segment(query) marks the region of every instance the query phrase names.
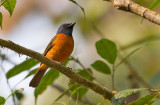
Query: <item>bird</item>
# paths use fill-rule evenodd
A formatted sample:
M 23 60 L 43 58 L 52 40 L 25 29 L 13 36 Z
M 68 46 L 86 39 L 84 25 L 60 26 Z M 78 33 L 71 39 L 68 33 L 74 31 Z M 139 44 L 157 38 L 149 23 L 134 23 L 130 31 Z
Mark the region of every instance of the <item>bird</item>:
M 57 61 L 61 63 L 63 63 L 71 54 L 74 48 L 74 40 L 72 36 L 73 28 L 76 23 L 63 23 L 58 29 L 57 34 L 53 37 L 48 45 L 45 50 L 43 54 L 43 56 L 45 56 L 55 61 Z M 35 88 L 39 86 L 41 80 L 46 71 L 49 67 L 48 67 L 44 64 L 40 64 L 40 66 L 33 77 L 29 84 L 30 87 L 35 87 Z

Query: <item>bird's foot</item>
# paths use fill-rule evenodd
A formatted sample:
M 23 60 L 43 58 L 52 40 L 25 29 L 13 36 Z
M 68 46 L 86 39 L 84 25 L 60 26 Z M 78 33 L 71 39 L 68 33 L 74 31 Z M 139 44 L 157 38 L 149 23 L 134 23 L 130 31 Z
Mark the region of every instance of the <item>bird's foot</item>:
M 70 70 L 72 70 L 72 68 L 68 67 L 66 67 Z
M 60 62 L 56 62 L 60 65 L 64 65 Z

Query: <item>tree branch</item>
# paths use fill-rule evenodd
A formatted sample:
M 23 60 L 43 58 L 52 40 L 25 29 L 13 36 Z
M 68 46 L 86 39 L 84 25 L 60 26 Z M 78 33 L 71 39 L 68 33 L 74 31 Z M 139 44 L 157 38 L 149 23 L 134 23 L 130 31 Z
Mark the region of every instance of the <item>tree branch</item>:
M 101 81 L 95 78 L 92 74 L 92 73 L 89 72 L 86 67 L 82 64 L 78 58 L 77 59 L 72 56 L 71 55 L 71 60 L 73 60 L 83 68 L 97 83 L 99 83 L 104 86 L 104 84 L 103 84 L 101 79 Z
M 129 0 L 104 0 L 107 1 L 112 2 L 114 7 L 121 10 L 133 13 L 142 17 L 143 17 L 148 20 L 156 24 L 160 25 L 160 14 L 159 14 L 156 12 L 150 10 L 131 1 Z
M 65 67 L 59 63 L 48 58 L 44 56 L 39 53 L 29 49 L 23 47 L 17 44 L 16 44 L 9 40 L 8 41 L 1 39 L 0 40 L 0 46 L 8 48 L 15 51 L 16 52 L 20 54 L 23 54 L 31 57 L 43 63 L 49 67 L 53 68 L 59 71 L 68 77 L 77 82 L 80 84 L 84 85 L 85 87 L 89 88 L 97 93 L 98 93 L 103 96 L 103 97 L 108 99 L 111 100 L 111 98 L 112 98 L 114 94 L 113 95 L 112 91 L 105 87 L 103 87 L 86 79 L 74 72 L 69 68 Z

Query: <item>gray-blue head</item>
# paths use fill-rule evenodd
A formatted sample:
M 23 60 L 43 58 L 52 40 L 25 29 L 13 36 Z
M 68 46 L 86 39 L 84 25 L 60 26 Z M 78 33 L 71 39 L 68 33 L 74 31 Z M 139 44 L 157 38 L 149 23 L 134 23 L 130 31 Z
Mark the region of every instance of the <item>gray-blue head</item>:
M 76 23 L 65 23 L 63 24 L 59 27 L 59 28 L 57 32 L 57 34 L 63 33 L 71 37 L 72 37 L 72 34 L 73 28 Z

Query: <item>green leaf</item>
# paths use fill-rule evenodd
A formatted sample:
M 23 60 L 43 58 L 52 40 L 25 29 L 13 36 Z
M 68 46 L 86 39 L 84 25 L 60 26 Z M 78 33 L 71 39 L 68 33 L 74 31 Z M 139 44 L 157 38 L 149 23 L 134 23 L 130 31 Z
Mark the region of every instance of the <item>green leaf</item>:
M 79 87 L 74 88 L 74 90 L 72 90 L 72 92 L 71 96 L 75 95 L 76 97 L 78 95 L 79 100 L 81 100 L 84 95 L 85 95 L 88 90 L 88 89 L 82 86 L 77 86 Z
M 17 89 L 8 96 L 6 100 L 11 96 L 18 92 L 21 92 L 25 90 L 22 88 L 21 89 Z
M 145 88 L 141 88 L 137 89 L 128 89 L 121 91 L 117 93 L 112 97 L 112 101 L 113 105 L 122 105 L 125 99 L 130 95 L 139 91 L 146 90 L 148 89 Z
M 83 7 L 78 4 L 75 0 L 68 0 L 70 1 L 78 6 L 79 6 L 82 11 L 85 17 L 85 11 Z
M 144 105 L 149 103 L 150 102 L 160 94 L 158 93 L 154 93 L 156 94 L 150 94 L 136 100 L 128 104 L 129 105 Z
M 107 39 L 102 39 L 96 42 L 96 48 L 99 55 L 110 63 L 113 64 L 114 64 L 115 61 L 117 56 L 117 49 L 115 43 Z
M 6 101 L 4 97 L 0 96 L 0 105 L 4 105 L 5 101 Z
M 34 93 L 36 100 L 37 98 L 37 96 L 41 94 L 47 87 L 48 85 L 52 84 L 54 80 L 56 80 L 59 76 L 59 72 L 57 70 L 51 69 L 50 69 L 42 79 L 40 85 L 35 89 Z
M 76 96 L 77 96 L 77 92 L 78 94 L 78 96 L 80 100 L 81 100 L 84 95 L 85 95 L 88 90 L 88 89 L 84 87 L 79 84 L 74 82 L 70 87 L 70 91 L 71 90 L 73 95 Z M 86 70 L 81 70 L 80 68 L 78 74 L 87 79 L 91 81 L 93 80 L 93 77 L 91 76 L 92 74 L 91 69 L 88 68 L 86 72 Z
M 12 14 L 16 4 L 16 0 L 6 0 L 4 4 L 3 5 L 9 12 L 11 16 Z
M 1 11 L 0 13 L 0 26 L 2 29 L 2 19 L 3 17 Z
M 18 92 L 16 93 L 15 94 L 15 95 L 19 101 L 25 96 L 21 93 L 19 92 Z
M 91 76 L 92 74 L 92 72 L 90 68 L 86 69 L 88 70 L 77 69 L 79 70 L 78 74 L 87 79 L 91 81 L 93 80 L 93 77 Z
M 28 75 L 23 79 L 25 79 L 34 74 L 35 74 L 38 69 L 39 68 L 34 68 L 36 69 L 31 70 Z
M 160 3 L 160 0 L 154 0 L 149 8 L 150 9 L 152 10 L 153 9 Z
M 82 99 L 82 97 L 87 93 L 88 89 L 84 87 L 82 87 L 76 90 L 78 90 L 78 96 L 81 101 Z
M 18 65 L 15 66 L 7 72 L 6 77 L 7 75 L 7 79 L 8 79 L 24 71 L 28 70 L 40 62 L 36 60 L 33 59 L 33 58 L 29 58 L 31 59 L 28 59 Z
M 124 58 L 122 59 L 120 63 L 117 64 L 116 68 L 121 64 L 128 58 L 140 49 L 143 47 L 138 47 L 140 48 L 137 48 L 131 52 Z
M 91 65 L 94 69 L 102 73 L 106 74 L 110 74 L 111 73 L 110 69 L 107 64 L 100 60 L 95 61 L 92 65 L 91 63 Z

